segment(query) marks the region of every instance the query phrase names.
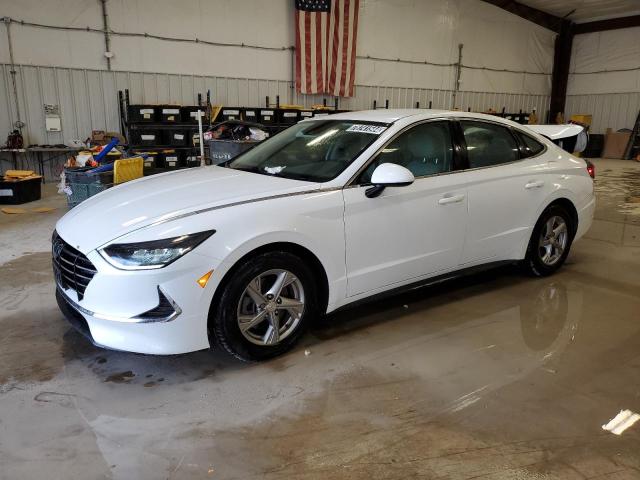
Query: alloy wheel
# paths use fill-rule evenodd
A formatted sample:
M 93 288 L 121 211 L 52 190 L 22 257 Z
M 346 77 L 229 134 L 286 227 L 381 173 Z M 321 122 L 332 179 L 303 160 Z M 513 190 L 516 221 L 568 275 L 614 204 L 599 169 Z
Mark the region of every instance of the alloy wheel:
M 252 343 L 263 346 L 273 346 L 278 344 L 295 331 L 299 324 L 304 313 L 305 301 L 304 289 L 300 280 L 293 274 L 287 270 L 275 269 L 262 273 L 256 277 L 247 285 L 240 298 L 237 309 L 237 320 L 238 326 L 243 336 Z
M 541 232 L 538 247 L 539 255 L 542 262 L 548 266 L 552 266 L 558 262 L 562 256 L 566 248 L 568 240 L 568 230 L 566 221 L 560 216 L 552 216 L 546 222 Z

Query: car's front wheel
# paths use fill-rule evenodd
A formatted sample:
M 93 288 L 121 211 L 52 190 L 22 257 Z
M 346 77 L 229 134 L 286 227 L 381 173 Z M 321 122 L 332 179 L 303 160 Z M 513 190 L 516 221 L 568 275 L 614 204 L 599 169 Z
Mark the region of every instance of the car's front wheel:
M 222 294 L 213 309 L 210 321 L 210 331 L 217 344 L 236 357 L 246 361 L 257 361 L 279 355 L 292 348 L 302 335 L 311 321 L 318 313 L 318 291 L 312 269 L 300 258 L 288 252 L 278 251 L 260 254 L 245 260 L 236 268 L 228 282 L 224 285 Z
M 528 272 L 536 276 L 546 276 L 550 275 L 560 268 L 568 256 L 574 234 L 574 228 L 571 217 L 564 207 L 557 205 L 552 205 L 544 211 L 534 228 L 528 247 L 524 265 Z

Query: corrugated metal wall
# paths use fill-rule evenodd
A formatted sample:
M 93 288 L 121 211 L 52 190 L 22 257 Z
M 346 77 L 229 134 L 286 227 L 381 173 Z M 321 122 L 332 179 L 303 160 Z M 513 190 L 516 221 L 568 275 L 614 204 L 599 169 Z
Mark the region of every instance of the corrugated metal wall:
M 291 103 L 309 106 L 322 103 L 323 96 L 298 95 L 287 81 L 154 73 L 122 72 L 23 65 L 16 68 L 21 117 L 27 126 L 24 130 L 25 140 L 32 144 L 58 144 L 74 139 L 87 139 L 92 129 L 119 131 L 117 92 L 129 88 L 131 103 L 167 103 L 196 104 L 198 92 L 204 94 L 210 89 L 213 103 L 234 106 L 262 106 L 267 95 L 273 103 L 279 94 L 281 103 Z M 374 99 L 380 108 L 388 99 L 390 108 L 414 107 L 417 101 L 425 109 L 432 101 L 432 108 L 449 109 L 453 107 L 453 91 L 415 88 L 360 86 L 356 87 L 356 97 L 340 100 L 340 109 L 360 110 L 372 108 Z M 501 110 L 504 106 L 507 111 L 528 111 L 536 107 L 540 118 L 545 118 L 550 97 L 543 95 L 510 94 L 475 92 L 459 92 L 455 105 L 462 110 L 482 111 L 491 108 Z M 0 133 L 8 133 L 16 118 L 9 66 L 3 63 L 0 67 L 0 111 L 8 113 L 0 115 Z M 43 104 L 59 104 L 62 121 L 62 132 L 46 132 Z M 327 96 L 327 103 L 332 106 L 333 98 Z M 47 176 L 53 175 L 51 168 Z
M 640 110 L 640 92 L 634 92 L 630 93 L 600 94 L 576 95 L 568 96 L 566 105 L 567 119 L 570 115 L 577 114 L 589 114 L 593 116 L 592 121 L 591 132 L 600 134 L 605 132 L 607 128 L 611 128 L 615 131 L 624 128 L 632 129 L 636 118 Z

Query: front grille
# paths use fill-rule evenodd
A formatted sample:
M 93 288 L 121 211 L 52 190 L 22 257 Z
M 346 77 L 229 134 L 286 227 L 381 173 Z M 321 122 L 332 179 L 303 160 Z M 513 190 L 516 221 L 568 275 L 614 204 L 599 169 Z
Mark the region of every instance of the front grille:
M 52 248 L 53 266 L 56 282 L 63 289 L 71 288 L 77 293 L 78 300 L 82 300 L 87 286 L 97 271 L 95 267 L 87 257 L 67 243 L 54 231 L 52 239 Z

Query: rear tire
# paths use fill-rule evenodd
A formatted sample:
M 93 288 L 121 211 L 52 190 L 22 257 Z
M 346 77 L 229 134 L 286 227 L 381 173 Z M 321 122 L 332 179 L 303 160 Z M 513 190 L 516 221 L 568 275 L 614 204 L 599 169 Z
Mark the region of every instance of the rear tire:
M 231 277 L 226 283 L 216 305 L 211 309 L 210 330 L 215 343 L 237 358 L 244 361 L 258 361 L 277 356 L 291 349 L 303 335 L 309 325 L 319 314 L 318 287 L 311 268 L 296 255 L 282 251 L 265 252 L 245 260 L 236 268 Z
M 575 233 L 575 228 L 571 216 L 566 209 L 559 205 L 552 205 L 543 212 L 535 226 L 532 233 L 523 265 L 528 274 L 540 277 L 548 276 L 556 272 L 564 263 L 569 253 Z

